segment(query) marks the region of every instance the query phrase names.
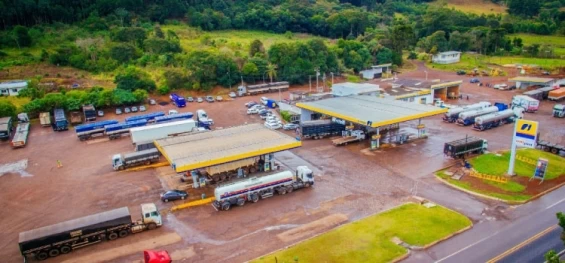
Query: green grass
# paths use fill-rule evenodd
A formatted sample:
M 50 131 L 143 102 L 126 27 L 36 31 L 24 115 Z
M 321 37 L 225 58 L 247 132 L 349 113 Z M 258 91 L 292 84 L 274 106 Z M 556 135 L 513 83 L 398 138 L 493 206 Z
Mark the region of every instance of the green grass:
M 491 185 L 500 189 L 504 191 L 517 193 L 521 192 L 525 190 L 525 186 L 513 181 L 509 181 L 506 183 L 501 183 L 493 181 L 485 180 L 483 180 L 483 184 L 484 183 Z
M 19 109 L 25 104 L 26 104 L 31 101 L 30 100 L 29 98 L 19 98 L 15 96 L 2 96 L 1 95 L 0 100 L 5 100 L 11 102 Z
M 488 69 L 489 64 L 496 64 L 502 66 L 506 64 L 534 64 L 550 70 L 560 67 L 565 67 L 565 59 L 559 59 L 555 58 L 551 59 L 543 58 L 532 58 L 516 56 L 498 56 L 494 57 L 475 54 L 471 54 L 463 53 L 460 62 L 451 64 L 436 64 L 426 61 L 426 66 L 430 68 L 454 72 L 461 69 L 463 70 L 470 71 L 476 68 L 483 70 Z
M 555 58 L 532 58 L 528 57 L 510 56 L 503 57 L 489 57 L 486 61 L 493 64 L 503 65 L 508 64 L 534 64 L 542 67 L 545 69 L 551 70 L 555 69 L 559 67 L 565 67 L 565 59 Z
M 478 15 L 483 14 L 502 14 L 506 12 L 506 8 L 504 6 L 495 4 L 488 0 L 447 0 L 447 8 L 453 8 L 460 11 L 467 13 L 473 13 Z M 440 3 L 443 1 L 437 1 L 433 3 Z
M 484 174 L 504 176 L 507 172 L 510 158 L 510 152 L 506 152 L 498 156 L 493 153 L 485 154 L 470 160 L 470 162 L 473 166 L 474 169 Z M 549 162 L 545 177 L 546 180 L 550 180 L 556 178 L 561 175 L 565 175 L 565 159 L 559 156 L 550 153 L 535 149 L 518 149 L 517 154 L 537 161 L 539 157 L 547 159 Z M 535 166 L 516 159 L 515 166 L 515 172 L 518 176 L 531 177 L 535 170 Z
M 442 70 L 450 71 L 465 70 L 470 71 L 475 68 L 484 69 L 488 67 L 485 60 L 485 56 L 462 53 L 460 62 L 451 64 L 435 64 L 430 61 L 426 62 L 427 67 Z
M 529 195 L 515 193 L 511 194 L 498 193 L 481 190 L 473 188 L 470 183 L 452 179 L 442 171 L 435 174 L 445 180 L 451 184 L 470 191 L 489 196 L 497 198 L 508 201 L 526 201 L 528 200 L 533 196 Z M 483 181 L 496 187 L 506 191 L 511 190 L 517 190 L 519 186 L 512 184 L 509 186 L 505 186 L 501 183 L 497 183 L 488 181 L 484 179 Z
M 553 46 L 555 54 L 559 56 L 565 55 L 565 36 L 555 36 L 537 35 L 533 34 L 520 33 L 516 34 L 507 35 L 511 38 L 518 37 L 522 39 L 525 46 L 528 46 L 534 44 L 540 44 L 538 45 L 548 44 Z
M 440 206 L 429 208 L 415 204 L 406 204 L 391 210 L 350 223 L 311 239 L 307 240 L 287 249 L 256 259 L 250 262 L 275 262 L 275 258 L 279 263 L 290 262 L 337 262 L 388 262 L 407 253 L 406 249 L 393 243 L 391 239 L 396 236 L 410 245 L 423 246 L 443 238 L 471 225 L 471 221 L 465 216 Z

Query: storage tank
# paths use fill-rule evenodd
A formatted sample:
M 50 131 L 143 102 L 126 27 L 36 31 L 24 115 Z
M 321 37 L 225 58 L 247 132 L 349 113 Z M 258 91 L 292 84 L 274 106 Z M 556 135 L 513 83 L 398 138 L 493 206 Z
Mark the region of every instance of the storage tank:
M 510 109 L 508 109 L 503 111 L 499 112 L 492 113 L 481 116 L 475 118 L 475 123 L 479 125 L 482 125 L 487 123 L 505 119 L 515 116 L 514 111 Z
M 280 183 L 284 183 L 293 181 L 294 174 L 289 171 L 285 171 L 277 173 L 260 177 L 254 177 L 244 180 L 236 182 L 218 186 L 214 191 L 215 199 L 218 201 L 240 195 L 245 192 L 242 190 L 252 191 L 260 188 L 263 186 L 268 185 L 274 182 Z

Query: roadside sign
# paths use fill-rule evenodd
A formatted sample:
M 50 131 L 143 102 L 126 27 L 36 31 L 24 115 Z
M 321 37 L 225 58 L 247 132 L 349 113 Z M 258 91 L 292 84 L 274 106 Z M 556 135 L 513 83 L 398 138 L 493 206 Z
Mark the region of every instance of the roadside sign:
M 536 148 L 536 139 L 538 132 L 538 122 L 529 120 L 519 119 L 516 123 L 515 128 L 514 135 L 516 146 L 530 148 Z
M 534 179 L 538 179 L 542 180 L 543 183 L 544 179 L 548 164 L 548 160 L 543 158 L 539 158 L 537 162 L 535 171 L 533 176 L 530 180 Z

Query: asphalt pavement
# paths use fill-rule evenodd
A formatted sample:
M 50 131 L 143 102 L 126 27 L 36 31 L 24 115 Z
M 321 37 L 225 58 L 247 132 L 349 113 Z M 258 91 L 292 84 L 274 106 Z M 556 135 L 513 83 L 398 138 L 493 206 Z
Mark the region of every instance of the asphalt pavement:
M 563 251 L 565 248 L 562 241 L 561 242 L 560 236 L 562 229 L 556 225 L 555 225 L 547 229 L 550 231 L 543 232 L 543 234 L 538 236 L 534 236 L 532 240 L 527 240 L 530 242 L 525 244 L 516 250 L 500 257 L 501 258 L 495 262 L 502 263 L 527 262 L 543 262 L 545 253 L 552 249 L 557 252 Z

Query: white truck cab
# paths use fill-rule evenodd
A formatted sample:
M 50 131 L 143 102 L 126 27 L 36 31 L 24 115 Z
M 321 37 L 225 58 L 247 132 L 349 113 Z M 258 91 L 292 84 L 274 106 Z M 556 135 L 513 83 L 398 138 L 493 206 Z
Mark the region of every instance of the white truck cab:
M 151 224 L 155 224 L 155 226 L 162 226 L 162 218 L 155 204 L 151 203 L 146 203 L 141 205 L 142 215 L 142 220 L 145 225 L 151 226 Z
M 298 180 L 299 179 L 304 183 L 308 183 L 309 185 L 313 185 L 314 183 L 314 179 L 312 170 L 311 170 L 306 166 L 298 166 L 296 170 L 296 174 L 295 174 Z
M 124 166 L 124 162 L 123 158 L 121 154 L 114 154 L 112 158 L 112 165 L 114 170 L 118 170 L 122 167 Z

